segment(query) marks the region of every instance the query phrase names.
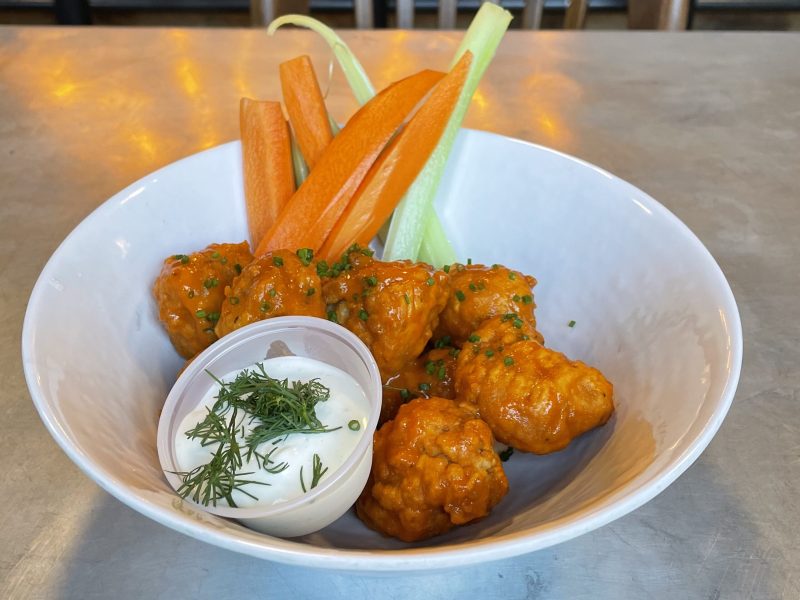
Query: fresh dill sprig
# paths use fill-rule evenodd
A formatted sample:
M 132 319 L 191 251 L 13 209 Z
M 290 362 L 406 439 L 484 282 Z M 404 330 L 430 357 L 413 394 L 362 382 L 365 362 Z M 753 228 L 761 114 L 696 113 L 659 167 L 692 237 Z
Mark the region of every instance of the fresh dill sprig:
M 322 468 L 322 462 L 320 457 L 316 452 L 313 456 L 312 465 L 312 480 L 310 485 L 310 489 L 314 489 L 319 483 L 323 475 L 328 471 L 328 467 Z M 306 493 L 307 491 L 304 480 L 303 473 L 303 468 L 301 465 L 300 472 L 300 482 L 302 491 Z
M 305 382 L 274 379 L 267 374 L 262 363 L 257 363 L 253 369 L 244 369 L 232 382 L 224 382 L 207 371 L 220 387 L 216 401 L 203 420 L 184 434 L 190 439 L 198 439 L 202 447 L 218 445 L 210 461 L 188 472 L 175 473 L 182 478 L 182 484 L 177 491 L 182 498 L 190 498 L 197 503 L 216 506 L 222 498 L 232 507 L 236 506 L 232 496 L 233 490 L 238 490 L 252 498 L 257 499 L 254 495 L 244 490 L 243 486 L 252 483 L 263 485 L 269 484 L 242 478 L 254 472 L 239 473 L 245 461 L 254 457 L 259 468 L 273 474 L 278 474 L 290 466 L 285 462 L 277 463 L 271 458 L 278 446 L 263 455 L 256 450 L 263 443 L 296 433 L 307 434 L 331 432 L 341 427 L 328 428 L 320 422 L 315 411 L 316 405 L 329 399 L 331 391 L 316 379 Z M 322 463 L 315 454 L 313 488 L 327 468 L 317 475 Z M 249 434 L 245 434 L 244 420 L 253 426 Z

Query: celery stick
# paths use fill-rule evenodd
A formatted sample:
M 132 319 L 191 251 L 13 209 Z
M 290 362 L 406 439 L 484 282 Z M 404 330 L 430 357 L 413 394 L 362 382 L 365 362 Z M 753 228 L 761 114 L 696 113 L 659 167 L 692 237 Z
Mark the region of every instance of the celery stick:
M 290 132 L 291 148 L 291 154 L 296 188 L 299 188 L 308 176 L 308 167 L 298 145 L 293 131 Z
M 439 143 L 426 164 L 394 212 L 383 256 L 384 260 L 417 259 L 424 235 L 428 235 L 426 225 L 433 199 L 445 168 L 448 157 L 472 97 L 483 74 L 491 61 L 500 42 L 512 18 L 509 12 L 496 5 L 487 2 L 482 5 L 467 32 L 453 60 L 454 65 L 466 50 L 470 50 L 474 56 L 470 71 L 458 102 Z M 440 226 L 439 231 L 431 230 L 431 248 L 442 242 L 443 232 Z
M 375 95 L 375 90 L 362 66 L 342 39 L 329 27 L 314 18 L 302 15 L 291 14 L 282 16 L 272 21 L 266 31 L 271 36 L 281 26 L 290 24 L 310 29 L 319 34 L 329 45 L 343 70 L 346 78 L 359 104 L 363 105 Z
M 417 259 L 438 267 L 454 263 L 458 260 L 453 248 L 449 241 L 443 228 L 432 206 L 429 206 L 426 219 L 425 230 Z

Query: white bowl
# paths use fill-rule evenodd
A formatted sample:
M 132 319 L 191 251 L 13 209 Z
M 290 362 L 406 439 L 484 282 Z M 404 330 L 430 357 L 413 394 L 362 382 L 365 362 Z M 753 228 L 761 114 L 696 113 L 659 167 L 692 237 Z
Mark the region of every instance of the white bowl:
M 341 326 L 324 319 L 306 316 L 286 316 L 255 322 L 236 330 L 217 341 L 193 359 L 180 376 L 168 395 L 159 419 L 157 445 L 160 463 L 165 476 L 172 488 L 178 490 L 182 483 L 175 438 L 182 433 L 179 428 L 187 415 L 197 408 L 199 402 L 214 385 L 208 373 L 225 374 L 247 368 L 265 359 L 283 356 L 294 356 L 308 358 L 333 366 L 351 376 L 364 392 L 369 403 L 369 412 L 361 438 L 346 461 L 323 479 L 317 487 L 298 497 L 271 505 L 260 505 L 249 507 L 232 507 L 225 505 L 196 507 L 219 516 L 231 518 L 255 530 L 281 537 L 295 537 L 318 531 L 343 515 L 354 504 L 367 482 L 372 462 L 372 438 L 380 416 L 382 384 L 377 365 L 368 348 L 357 336 Z
M 525 553 L 572 538 L 626 514 L 661 492 L 699 456 L 719 427 L 732 400 L 740 372 L 742 345 L 740 320 L 731 291 L 717 264 L 699 241 L 674 215 L 641 191 L 592 165 L 541 147 L 482 132 L 464 131 L 460 136 L 437 198 L 439 212 L 460 256 L 484 263 L 502 263 L 536 276 L 537 319 L 548 345 L 600 368 L 615 386 L 617 412 L 608 424 L 578 439 L 567 450 L 544 457 L 515 454 L 506 465 L 511 491 L 487 519 L 417 545 L 407 545 L 371 532 L 350 512 L 320 532 L 291 540 L 270 537 L 180 503 L 162 474 L 156 450 L 158 414 L 182 364 L 158 322 L 150 288 L 165 256 L 197 250 L 212 242 L 240 241 L 246 237 L 238 143 L 227 144 L 179 161 L 135 183 L 103 204 L 71 233 L 45 267 L 33 291 L 25 319 L 22 343 L 24 369 L 31 394 L 43 421 L 66 453 L 98 484 L 129 506 L 172 528 L 221 547 L 281 562 L 334 569 L 368 571 L 419 570 L 459 566 Z

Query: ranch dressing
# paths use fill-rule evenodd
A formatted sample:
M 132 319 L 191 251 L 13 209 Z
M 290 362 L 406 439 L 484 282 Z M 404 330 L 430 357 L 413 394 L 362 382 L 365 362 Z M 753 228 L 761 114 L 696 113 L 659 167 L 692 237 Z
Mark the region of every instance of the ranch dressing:
M 267 374 L 274 379 L 306 382 L 315 379 L 330 390 L 329 400 L 316 403 L 315 411 L 318 419 L 327 428 L 338 430 L 321 433 L 295 433 L 266 442 L 258 446 L 257 451 L 263 455 L 276 448 L 270 458 L 271 466 L 285 462 L 289 466 L 279 473 L 271 473 L 260 468 L 254 456 L 250 461 L 246 461 L 246 448 L 242 451 L 243 465 L 237 472 L 252 474 L 242 476 L 249 480 L 262 482 L 269 485 L 249 484 L 243 489 L 257 498 L 256 500 L 239 490 L 233 490 L 232 497 L 238 507 L 267 506 L 294 499 L 304 494 L 301 484 L 301 469 L 306 490 L 310 493 L 313 470 L 313 458 L 316 453 L 327 470 L 320 479 L 318 485 L 330 477 L 346 462 L 366 430 L 369 406 L 365 392 L 349 374 L 328 364 L 308 358 L 295 356 L 284 356 L 261 361 Z M 174 442 L 179 471 L 187 472 L 209 462 L 218 444 L 202 447 L 199 439 L 189 440 L 186 433 L 204 419 L 216 401 L 220 386 L 210 378 L 212 385 L 195 409 L 185 416 L 179 427 Z M 224 382 L 231 382 L 243 369 L 224 374 L 213 373 Z M 248 415 L 242 422 L 245 436 L 239 436 L 240 443 L 244 446 L 244 439 L 256 423 L 250 425 Z M 223 498 L 216 502 L 224 507 L 227 503 Z M 350 421 L 356 421 L 359 425 L 356 431 Z M 253 364 L 246 369 L 252 370 Z

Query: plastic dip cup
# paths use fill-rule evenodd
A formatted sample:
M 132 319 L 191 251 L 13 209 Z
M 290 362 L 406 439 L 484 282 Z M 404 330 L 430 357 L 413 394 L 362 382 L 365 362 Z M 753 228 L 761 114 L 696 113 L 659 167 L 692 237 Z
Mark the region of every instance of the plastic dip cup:
M 362 341 L 347 329 L 326 320 L 314 317 L 292 316 L 273 318 L 251 324 L 231 333 L 214 343 L 195 358 L 180 376 L 167 397 L 159 422 L 157 440 L 159 459 L 167 480 L 176 491 L 183 481 L 173 472 L 180 471 L 175 452 L 175 441 L 180 425 L 187 414 L 193 411 L 214 383 L 205 370 L 221 375 L 245 368 L 266 359 L 284 356 L 300 356 L 324 362 L 349 374 L 363 389 L 369 403 L 367 426 L 354 450 L 341 467 L 322 480 L 320 484 L 302 496 L 272 505 L 237 508 L 226 506 L 197 506 L 215 515 L 234 519 L 255 530 L 280 537 L 293 537 L 307 534 L 323 528 L 343 515 L 355 502 L 367 482 L 372 462 L 373 437 L 380 413 L 382 388 L 380 375 L 374 359 Z

